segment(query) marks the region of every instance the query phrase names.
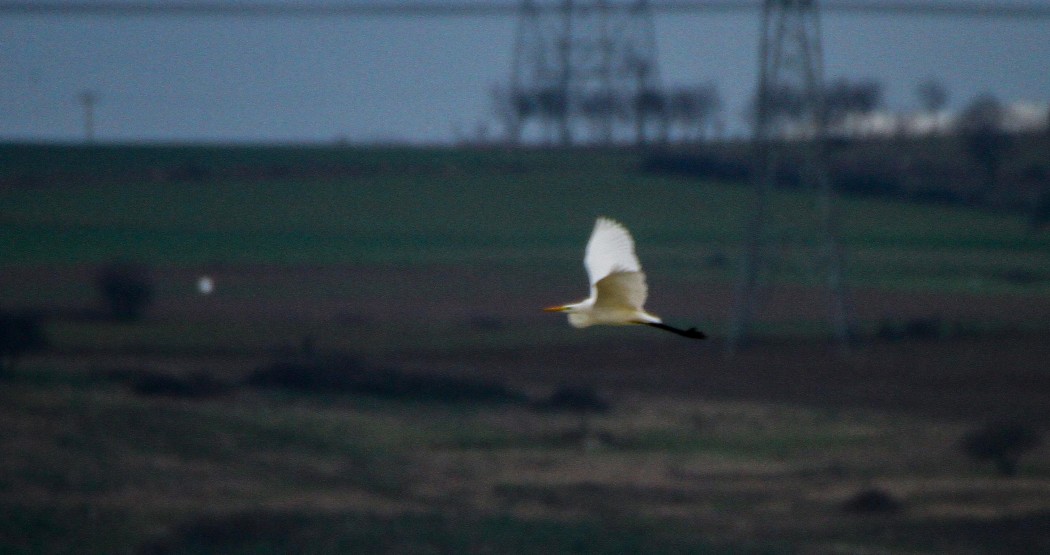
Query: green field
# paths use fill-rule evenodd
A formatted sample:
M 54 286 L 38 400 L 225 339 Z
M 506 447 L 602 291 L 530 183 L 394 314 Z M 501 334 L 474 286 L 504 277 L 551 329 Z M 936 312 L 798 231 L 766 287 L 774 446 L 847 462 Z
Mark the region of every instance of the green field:
M 827 344 L 811 197 L 800 191 L 779 191 L 774 202 L 778 254 L 755 345 L 728 359 L 721 348 L 751 197 L 747 184 L 710 182 L 643 172 L 645 152 L 253 146 L 95 146 L 0 145 L 0 311 L 34 317 L 49 339 L 46 348 L 22 357 L 0 380 L 0 553 L 1034 553 L 1050 551 L 1050 449 L 1045 442 L 1023 456 L 1013 479 L 959 453 L 959 438 L 979 426 L 1009 417 L 1042 434 L 1049 427 L 1050 231 L 1031 228 L 1023 215 L 1000 210 L 848 197 L 840 200 L 847 271 L 861 343 L 846 355 Z M 669 321 L 700 325 L 715 338 L 698 344 L 645 328 L 576 329 L 537 308 L 585 295 L 582 248 L 597 215 L 616 217 L 633 230 L 652 291 L 649 307 Z M 96 282 L 99 269 L 115 261 L 134 261 L 147 270 L 155 295 L 141 321 L 112 321 L 103 310 Z M 609 409 L 584 412 L 556 404 L 564 391 L 596 395 Z M 890 498 L 889 505 L 852 509 L 851 500 L 873 490 Z M 216 280 L 213 294 L 200 295 L 195 282 L 205 273 Z
M 521 152 L 455 150 L 138 147 L 0 148 L 7 185 L 0 190 L 0 264 L 75 264 L 127 259 L 159 265 L 268 263 L 316 265 L 443 262 L 466 264 L 501 262 L 531 266 L 577 259 L 594 217 L 602 214 L 623 220 L 637 236 L 646 266 L 717 279 L 731 279 L 752 200 L 745 186 L 653 176 L 640 171 L 641 154 L 629 151 Z M 840 204 L 843 236 L 849 259 L 849 277 L 856 284 L 944 289 L 1046 293 L 1050 277 L 1050 231 L 1031 231 L 1024 216 L 974 208 L 918 205 L 895 201 L 845 198 Z M 776 279 L 814 280 L 808 270 L 818 225 L 809 196 L 785 191 L 775 199 L 776 241 L 784 244 Z M 713 271 L 708 262 L 714 253 L 730 260 Z M 187 178 L 177 171 L 188 164 L 197 169 Z M 261 163 L 265 170 L 248 171 Z

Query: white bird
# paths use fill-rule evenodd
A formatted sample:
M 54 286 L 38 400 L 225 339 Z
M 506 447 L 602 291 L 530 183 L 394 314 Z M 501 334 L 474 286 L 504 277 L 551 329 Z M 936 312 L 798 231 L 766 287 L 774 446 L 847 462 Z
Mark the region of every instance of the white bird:
M 690 338 L 702 339 L 707 336 L 695 328 L 684 330 L 664 324 L 660 318 L 645 311 L 643 307 L 648 295 L 646 279 L 634 250 L 634 242 L 629 232 L 619 223 L 609 218 L 598 217 L 585 250 L 584 263 L 590 282 L 590 297 L 580 302 L 545 308 L 549 312 L 566 312 L 571 325 L 580 328 L 596 325 L 647 325 L 675 333 Z

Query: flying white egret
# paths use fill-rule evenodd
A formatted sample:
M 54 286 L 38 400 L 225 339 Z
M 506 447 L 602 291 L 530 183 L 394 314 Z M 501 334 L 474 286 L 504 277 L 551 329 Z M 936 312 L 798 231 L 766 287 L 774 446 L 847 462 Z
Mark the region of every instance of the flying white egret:
M 696 328 L 680 329 L 664 324 L 660 318 L 642 309 L 648 294 L 646 279 L 634 250 L 634 242 L 629 232 L 619 223 L 609 218 L 598 217 L 585 250 L 584 263 L 590 282 L 590 296 L 583 301 L 543 309 L 549 312 L 567 312 L 569 322 L 575 327 L 580 328 L 596 325 L 647 325 L 690 338 L 702 339 L 707 336 Z

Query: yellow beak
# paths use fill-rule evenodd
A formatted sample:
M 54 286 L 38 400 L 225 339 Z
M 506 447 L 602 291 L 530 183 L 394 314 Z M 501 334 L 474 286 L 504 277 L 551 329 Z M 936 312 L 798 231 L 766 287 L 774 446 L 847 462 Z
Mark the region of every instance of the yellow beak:
M 556 306 L 544 308 L 542 310 L 546 312 L 562 312 L 567 310 L 568 308 L 569 307 L 563 305 L 561 306 Z

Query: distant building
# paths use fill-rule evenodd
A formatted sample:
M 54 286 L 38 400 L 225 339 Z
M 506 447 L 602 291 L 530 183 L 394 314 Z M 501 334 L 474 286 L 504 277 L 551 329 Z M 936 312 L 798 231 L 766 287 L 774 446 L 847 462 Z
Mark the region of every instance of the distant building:
M 1024 101 L 1021 101 L 1006 105 L 1002 125 L 1004 130 L 1012 132 L 1035 132 L 1047 129 L 1050 124 L 1050 102 L 1039 103 Z
M 954 131 L 958 125 L 960 112 L 948 110 L 942 110 L 937 112 L 921 112 L 899 113 L 887 111 L 877 111 L 865 114 L 849 114 L 828 125 L 827 136 L 835 138 L 887 137 L 903 135 L 908 136 L 920 136 Z M 1028 101 L 1018 101 L 1003 105 L 1001 125 L 1002 130 L 1011 133 L 1038 132 L 1050 129 L 1050 102 L 1039 103 Z M 801 138 L 811 135 L 811 130 L 799 125 L 784 125 L 784 134 L 785 138 Z

